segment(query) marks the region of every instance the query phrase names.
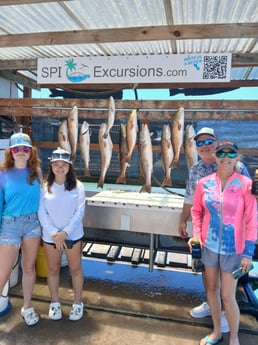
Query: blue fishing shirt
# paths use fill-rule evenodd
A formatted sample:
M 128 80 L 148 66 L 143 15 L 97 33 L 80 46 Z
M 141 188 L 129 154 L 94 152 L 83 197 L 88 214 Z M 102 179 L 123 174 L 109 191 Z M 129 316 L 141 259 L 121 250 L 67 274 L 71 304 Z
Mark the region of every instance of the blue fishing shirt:
M 15 168 L 7 169 L 9 170 L 0 171 L 0 214 L 3 216 L 9 216 L 18 217 L 31 214 L 37 212 L 39 207 L 40 189 L 40 185 L 39 181 L 35 179 L 30 185 L 28 181 L 29 175 L 29 168 L 19 169 Z

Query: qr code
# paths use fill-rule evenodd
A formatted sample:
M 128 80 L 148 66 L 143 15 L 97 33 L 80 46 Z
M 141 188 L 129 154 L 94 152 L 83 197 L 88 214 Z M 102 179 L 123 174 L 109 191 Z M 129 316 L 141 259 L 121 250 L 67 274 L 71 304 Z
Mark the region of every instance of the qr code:
M 204 56 L 204 62 L 203 79 L 225 79 L 227 76 L 227 56 Z

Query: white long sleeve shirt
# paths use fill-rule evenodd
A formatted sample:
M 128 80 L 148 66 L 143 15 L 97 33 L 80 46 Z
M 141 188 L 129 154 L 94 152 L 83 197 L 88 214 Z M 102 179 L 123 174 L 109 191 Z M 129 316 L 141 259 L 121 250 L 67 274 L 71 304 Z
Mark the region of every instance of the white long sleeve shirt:
M 67 239 L 72 240 L 76 240 L 82 237 L 84 233 L 82 220 L 85 212 L 85 192 L 83 183 L 77 179 L 77 187 L 70 191 L 64 189 L 64 184 L 60 185 L 53 183 L 51 189 L 51 193 L 48 192 L 45 184 L 41 190 L 39 211 L 38 212 L 39 219 L 42 226 L 42 239 L 47 242 L 53 243 L 51 236 L 60 231 L 65 231 L 68 235 Z

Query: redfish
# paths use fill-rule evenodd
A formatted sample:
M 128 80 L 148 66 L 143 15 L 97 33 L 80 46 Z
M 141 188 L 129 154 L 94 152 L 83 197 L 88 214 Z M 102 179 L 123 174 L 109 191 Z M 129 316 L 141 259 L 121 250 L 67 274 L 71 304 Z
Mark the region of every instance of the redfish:
M 173 168 L 178 168 L 180 152 L 183 145 L 184 124 L 184 108 L 180 107 L 177 112 L 172 121 L 171 127 L 171 131 L 172 139 L 171 137 L 174 156 L 174 157 L 170 165 L 170 168 L 175 169 Z
M 151 180 L 153 169 L 153 155 L 152 148 L 151 137 L 148 126 L 147 124 L 143 123 L 141 128 L 139 137 L 140 159 L 141 168 L 143 172 L 145 179 L 145 183 L 143 187 L 141 188 L 140 193 L 142 192 L 146 192 L 151 193 Z
M 99 132 L 98 138 L 101 156 L 101 174 L 98 183 L 97 187 L 103 188 L 105 177 L 108 169 L 110 165 L 112 154 L 113 144 L 109 132 L 106 139 L 103 135 L 106 131 L 107 127 L 106 123 L 102 123 L 100 127 Z

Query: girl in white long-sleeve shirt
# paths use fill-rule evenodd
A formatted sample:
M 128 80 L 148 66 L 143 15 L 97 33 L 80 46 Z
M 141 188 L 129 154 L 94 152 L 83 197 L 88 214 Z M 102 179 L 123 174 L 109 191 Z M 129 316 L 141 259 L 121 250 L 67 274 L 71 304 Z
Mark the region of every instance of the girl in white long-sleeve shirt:
M 72 321 L 76 321 L 82 318 L 83 314 L 82 292 L 84 279 L 81 264 L 81 258 L 82 240 L 84 235 L 83 228 L 83 220 L 85 209 L 85 193 L 83 183 L 76 179 L 69 153 L 62 149 L 58 149 L 52 152 L 50 163 L 50 169 L 46 181 L 42 186 L 38 216 L 42 226 L 42 237 L 48 265 L 48 285 L 51 297 L 51 302 L 49 308 L 49 318 L 53 320 L 59 320 L 63 317 L 58 295 L 59 280 L 62 252 L 65 250 L 72 278 L 72 282 L 74 293 L 74 301 L 69 318 Z

